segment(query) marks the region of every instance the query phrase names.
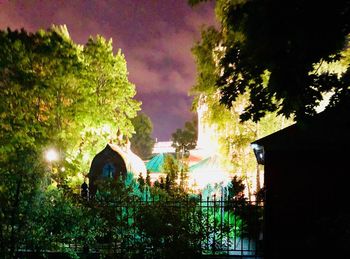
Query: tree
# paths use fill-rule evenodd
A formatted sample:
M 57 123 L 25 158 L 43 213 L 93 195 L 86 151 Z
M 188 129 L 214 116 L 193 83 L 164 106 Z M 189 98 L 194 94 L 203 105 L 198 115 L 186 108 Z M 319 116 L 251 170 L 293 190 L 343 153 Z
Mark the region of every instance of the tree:
M 260 189 L 260 172 L 257 170 L 255 157 L 249 144 L 256 139 L 272 133 L 290 124 L 293 120 L 287 120 L 281 116 L 277 116 L 276 113 L 268 113 L 257 123 L 251 120 L 243 122 L 239 120 L 244 108 L 249 102 L 249 97 L 248 93 L 239 95 L 230 107 L 224 106 L 220 101 L 219 87 L 217 84 L 221 71 L 219 61 L 224 54 L 224 50 L 220 47 L 221 35 L 215 28 L 211 27 L 202 31 L 202 39 L 192 49 L 196 61 L 197 69 L 197 74 L 196 83 L 191 90 L 191 94 L 195 96 L 194 102 L 194 106 L 200 105 L 206 107 L 204 115 L 204 122 L 215 127 L 222 159 L 221 163 L 226 166 L 227 170 L 232 172 L 236 175 L 240 175 L 246 182 L 246 186 L 250 197 L 253 182 L 256 182 L 256 189 Z M 268 81 L 269 75 L 265 73 L 262 77 L 264 84 Z M 256 171 L 255 177 L 252 173 Z
M 181 162 L 180 182 L 180 188 L 183 189 L 187 186 L 187 182 L 188 176 L 187 177 L 188 167 L 188 162 L 187 158 L 189 157 L 189 151 L 195 148 L 197 143 L 197 120 L 191 121 L 186 121 L 183 129 L 178 129 L 173 133 L 171 138 L 172 140 L 172 147 L 174 147 L 177 155 L 177 159 Z
M 150 171 L 147 170 L 146 178 L 145 182 L 148 187 L 152 186 L 151 185 L 151 182 Z
M 139 189 L 142 193 L 144 190 L 145 184 L 146 184 L 145 180 L 142 175 L 142 173 L 140 173 L 138 178 L 137 181 L 139 185 Z
M 128 80 L 125 60 L 120 51 L 115 55 L 113 51 L 112 42 L 99 37 L 95 40 L 91 39 L 85 46 L 79 46 L 71 40 L 66 27 L 53 26 L 50 30 L 28 33 L 24 30 L 18 31 L 5 30 L 0 32 L 0 115 L 1 119 L 0 136 L 0 249 L 0 253 L 12 257 L 17 245 L 24 242 L 30 235 L 24 235 L 22 230 L 29 224 L 30 210 L 35 201 L 49 188 L 56 188 L 50 183 L 60 183 L 59 187 L 66 190 L 67 184 L 74 189 L 74 178 L 81 177 L 78 187 L 82 181 L 82 173 L 86 172 L 89 165 L 89 159 L 85 159 L 85 154 L 92 153 L 94 149 L 100 149 L 110 140 L 115 142 L 117 129 L 125 135 L 133 131 L 131 121 L 139 108 L 139 103 L 134 100 L 135 88 Z M 58 162 L 51 163 L 50 170 L 43 160 L 43 153 L 49 147 L 56 147 L 61 156 Z M 106 124 L 110 125 L 111 133 L 105 131 Z M 61 170 L 63 165 L 67 170 Z
M 77 93 L 73 83 L 76 70 L 81 66 L 78 57 L 78 49 L 55 27 L 48 31 L 41 31 L 31 34 L 24 31 L 14 31 L 8 30 L 0 32 L 0 83 L 1 95 L 0 110 L 2 125 L 0 129 L 0 187 L 1 205 L 0 243 L 2 244 L 0 253 L 12 257 L 16 246 L 26 238 L 22 231 L 27 226 L 30 208 L 41 189 L 46 187 L 52 175 L 48 175 L 48 170 L 42 158 L 44 149 L 51 145 L 59 147 L 70 141 L 63 142 L 61 136 L 62 131 L 68 130 L 67 126 L 74 117 L 72 111 L 80 101 L 79 94 L 75 99 L 78 103 L 72 102 L 73 96 L 66 93 Z M 67 97 L 63 103 L 61 96 L 64 92 Z M 65 119 L 61 116 L 65 111 Z M 62 122 L 68 122 L 64 126 Z M 64 79 L 65 84 L 61 84 Z
M 167 192 L 169 192 L 173 191 L 175 186 L 176 186 L 176 181 L 178 177 L 179 167 L 179 166 L 176 160 L 170 155 L 166 155 L 165 157 L 163 166 L 162 171 L 166 176 L 165 182 L 165 186 L 164 186 Z
M 172 142 L 172 147 L 174 147 L 176 151 L 176 153 L 180 154 L 181 160 L 189 155 L 189 151 L 195 148 L 196 147 L 197 135 L 197 126 L 196 121 L 186 121 L 183 129 L 179 129 L 179 128 L 173 133 L 171 138 Z
M 230 107 L 240 94 L 249 93 L 249 101 L 240 117 L 244 120 L 252 119 L 256 122 L 268 112 L 276 111 L 288 117 L 295 114 L 297 120 L 316 114 L 316 109 L 325 93 L 333 92 L 329 107 L 349 100 L 349 79 L 350 69 L 348 69 L 339 77 L 330 72 L 318 73 L 316 64 L 324 62 L 335 62 L 342 58 L 342 51 L 347 45 L 350 28 L 350 3 L 345 0 L 333 2 L 305 1 L 288 1 L 281 5 L 280 1 L 274 0 L 252 1 L 242 1 L 216 0 L 216 14 L 221 25 L 219 46 L 225 51 L 219 61 L 220 67 L 220 75 L 217 81 L 221 95 L 221 102 Z M 270 74 L 267 84 L 264 84 L 262 77 L 266 73 Z M 203 1 L 195 0 L 189 0 L 190 4 L 195 4 Z
M 152 154 L 153 148 L 155 141 L 152 137 L 153 125 L 151 120 L 147 115 L 143 113 L 139 113 L 132 121 L 132 123 L 134 127 L 135 133 L 130 140 L 131 144 L 131 148 L 134 153 L 138 155 L 143 159 L 149 159 Z
M 119 49 L 115 55 L 113 49 L 112 40 L 107 40 L 100 36 L 96 36 L 96 38 L 90 38 L 83 49 L 81 58 L 84 60 L 84 68 L 82 72 L 82 80 L 84 100 L 80 108 L 82 111 L 79 120 L 82 125 L 79 131 L 80 136 L 74 144 L 69 152 L 70 159 L 79 167 L 74 169 L 83 172 L 88 171 L 93 156 L 109 142 L 111 143 L 124 144 L 133 131 L 133 127 L 131 119 L 135 117 L 140 106 L 140 103 L 134 99 L 136 92 L 135 87 L 128 79 L 128 73 L 124 56 Z
M 38 158 L 38 155 L 34 149 L 30 149 L 26 147 L 22 147 L 21 149 L 16 151 L 16 153 L 8 153 L 5 161 L 0 162 L 0 241 L 0 253 L 4 256 L 9 258 L 14 256 L 14 253 L 21 241 L 26 240 L 27 236 L 23 234 L 23 233 L 30 222 L 31 210 L 33 204 L 42 185 L 42 181 L 47 173 L 43 164 Z

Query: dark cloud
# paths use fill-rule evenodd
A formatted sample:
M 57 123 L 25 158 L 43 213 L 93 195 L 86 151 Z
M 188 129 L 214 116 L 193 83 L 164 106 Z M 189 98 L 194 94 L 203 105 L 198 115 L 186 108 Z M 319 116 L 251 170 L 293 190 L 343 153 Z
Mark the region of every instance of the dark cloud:
M 73 39 L 79 43 L 85 43 L 90 35 L 100 34 L 107 38 L 113 38 L 114 48 L 121 48 L 127 59 L 130 80 L 135 84 L 138 92 L 137 97 L 143 104 L 142 108 L 151 118 L 154 124 L 154 136 L 161 140 L 167 140 L 175 129 L 183 126 L 184 122 L 193 116 L 190 110 L 191 102 L 188 92 L 195 79 L 195 65 L 190 49 L 199 38 L 200 27 L 204 24 L 213 25 L 214 21 L 212 4 L 204 4 L 194 8 L 189 7 L 186 0 L 148 0 L 140 1 L 110 0 L 79 1 L 51 0 L 46 1 L 34 0 L 0 1 L 0 30 L 9 27 L 13 29 L 23 28 L 30 31 L 34 31 L 40 28 L 47 28 L 54 24 L 66 24 Z

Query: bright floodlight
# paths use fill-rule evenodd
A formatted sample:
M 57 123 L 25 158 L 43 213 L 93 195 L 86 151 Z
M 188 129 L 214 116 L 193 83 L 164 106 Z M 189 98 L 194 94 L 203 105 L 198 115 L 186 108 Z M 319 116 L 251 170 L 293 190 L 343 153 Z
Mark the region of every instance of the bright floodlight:
M 52 149 L 51 149 L 47 151 L 46 152 L 45 156 L 47 161 L 50 162 L 59 160 L 58 159 L 58 154 L 56 150 Z

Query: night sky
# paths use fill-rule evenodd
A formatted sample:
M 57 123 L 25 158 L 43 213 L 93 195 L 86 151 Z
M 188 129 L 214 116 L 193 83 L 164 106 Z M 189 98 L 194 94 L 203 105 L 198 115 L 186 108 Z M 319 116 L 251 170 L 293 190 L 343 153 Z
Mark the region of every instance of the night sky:
M 66 0 L 32 0 L 12 1 L 0 0 L 0 29 L 10 28 L 15 29 L 24 28 L 28 31 L 35 31 L 41 28 L 49 28 L 51 24 L 66 24 L 71 36 L 75 42 L 84 44 L 90 35 L 99 34 L 107 38 L 112 38 L 115 51 L 120 47 L 125 55 L 127 61 L 130 81 L 136 85 L 137 93 L 136 98 L 142 102 L 142 110 L 151 117 L 154 127 L 154 135 L 158 140 L 168 140 L 176 128 L 181 128 L 186 120 L 190 120 L 194 115 L 190 111 L 192 99 L 188 94 L 190 87 L 194 84 L 196 71 L 193 57 L 190 50 L 194 43 L 199 40 L 201 25 L 214 25 L 213 3 L 202 4 L 194 8 L 189 7 L 186 0 Z

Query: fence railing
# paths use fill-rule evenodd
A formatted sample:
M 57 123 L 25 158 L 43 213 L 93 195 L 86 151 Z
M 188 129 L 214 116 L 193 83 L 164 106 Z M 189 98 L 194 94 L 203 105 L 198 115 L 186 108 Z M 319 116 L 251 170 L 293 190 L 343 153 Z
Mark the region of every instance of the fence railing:
M 83 238 L 73 242 L 57 240 L 57 246 L 63 251 L 67 250 L 79 253 L 98 254 L 120 256 L 127 255 L 131 257 L 142 254 L 144 258 L 165 257 L 175 252 L 179 256 L 192 254 L 214 256 L 236 256 L 254 258 L 263 258 L 263 206 L 261 202 L 249 201 L 241 199 L 225 199 L 214 195 L 203 198 L 202 196 L 167 198 L 162 199 L 158 198 L 147 199 L 131 198 L 113 202 L 102 202 L 90 201 L 85 204 L 93 210 L 97 210 L 100 218 L 104 219 L 104 233 L 94 242 L 87 243 Z M 21 253 L 31 251 L 30 247 L 24 244 L 18 249 Z

